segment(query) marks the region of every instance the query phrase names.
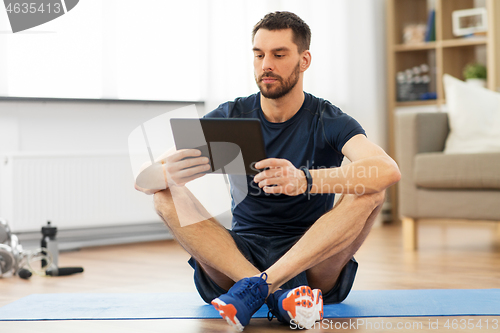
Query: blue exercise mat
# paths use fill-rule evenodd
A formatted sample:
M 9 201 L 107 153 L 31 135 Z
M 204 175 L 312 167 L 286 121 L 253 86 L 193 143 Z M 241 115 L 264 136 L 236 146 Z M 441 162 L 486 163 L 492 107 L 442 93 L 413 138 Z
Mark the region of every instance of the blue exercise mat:
M 99 320 L 147 319 L 195 319 L 220 318 L 217 311 L 210 305 L 205 304 L 196 293 L 94 293 L 33 294 L 0 308 L 0 321 L 31 320 Z M 391 290 L 369 291 L 353 291 L 343 303 L 324 306 L 324 318 L 390 317 L 437 316 L 492 315 L 500 315 L 500 289 L 448 290 Z M 267 318 L 268 307 L 264 305 L 253 317 Z

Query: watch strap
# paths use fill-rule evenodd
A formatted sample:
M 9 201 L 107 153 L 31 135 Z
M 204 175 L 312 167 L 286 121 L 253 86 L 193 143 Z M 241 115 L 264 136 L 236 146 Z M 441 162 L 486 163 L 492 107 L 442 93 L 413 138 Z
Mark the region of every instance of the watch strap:
M 300 171 L 301 169 L 304 173 L 307 181 L 307 188 L 305 193 L 307 196 L 310 192 L 312 187 L 313 181 L 312 177 L 308 168 L 306 167 L 300 167 Z

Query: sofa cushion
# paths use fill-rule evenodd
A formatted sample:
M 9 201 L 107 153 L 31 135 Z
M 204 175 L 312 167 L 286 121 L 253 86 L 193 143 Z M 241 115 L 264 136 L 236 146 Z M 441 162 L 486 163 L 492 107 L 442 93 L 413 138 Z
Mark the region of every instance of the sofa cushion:
M 414 180 L 417 186 L 425 188 L 435 188 L 448 189 L 452 188 L 467 189 L 500 189 L 500 153 L 462 154 L 426 153 L 422 153 L 415 156 L 414 165 Z
M 494 152 L 500 152 L 500 93 L 466 83 L 449 75 L 445 74 L 443 78 L 444 83 L 449 116 L 450 132 L 446 142 L 444 153 L 471 153 Z

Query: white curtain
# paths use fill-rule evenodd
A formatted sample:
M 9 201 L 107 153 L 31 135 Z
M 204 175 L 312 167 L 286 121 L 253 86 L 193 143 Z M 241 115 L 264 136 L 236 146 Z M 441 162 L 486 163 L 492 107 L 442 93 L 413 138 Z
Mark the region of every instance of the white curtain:
M 9 32 L 10 28 L 6 10 L 0 9 L 0 96 L 66 98 L 154 100 L 185 101 L 202 101 L 206 76 L 206 18 L 210 2 L 202 0 L 85 0 L 78 3 L 73 10 L 54 20 L 28 30 L 13 34 Z
M 385 125 L 385 74 L 384 0 L 313 0 L 309 1 L 287 0 L 264 1 L 246 0 L 211 0 L 208 13 L 207 46 L 208 56 L 207 61 L 206 112 L 216 108 L 219 104 L 240 96 L 246 96 L 258 91 L 253 76 L 251 33 L 253 27 L 266 13 L 279 10 L 284 10 L 296 13 L 310 26 L 312 33 L 311 47 L 312 63 L 304 78 L 304 90 L 316 96 L 327 99 L 355 118 L 362 124 L 371 140 L 383 146 L 386 140 Z

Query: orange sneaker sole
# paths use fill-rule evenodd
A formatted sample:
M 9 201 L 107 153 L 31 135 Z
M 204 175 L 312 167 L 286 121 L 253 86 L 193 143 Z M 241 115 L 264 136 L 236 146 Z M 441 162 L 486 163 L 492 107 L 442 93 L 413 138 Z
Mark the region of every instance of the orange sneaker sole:
M 323 300 L 321 290 L 317 289 L 311 290 L 310 286 L 301 286 L 290 291 L 287 296 L 282 302 L 282 306 L 292 320 L 297 324 L 304 328 L 309 329 L 313 327 L 315 322 L 323 320 Z
M 236 316 L 237 312 L 237 309 L 231 304 L 227 304 L 221 300 L 217 298 L 210 302 L 219 313 L 223 319 L 225 319 L 228 323 L 230 325 L 236 329 L 241 332 L 244 328 Z

